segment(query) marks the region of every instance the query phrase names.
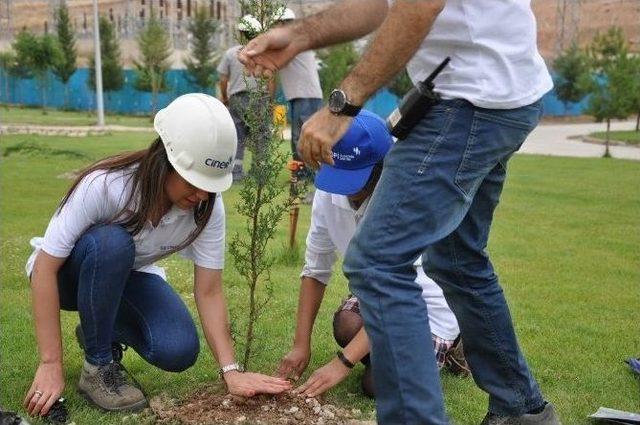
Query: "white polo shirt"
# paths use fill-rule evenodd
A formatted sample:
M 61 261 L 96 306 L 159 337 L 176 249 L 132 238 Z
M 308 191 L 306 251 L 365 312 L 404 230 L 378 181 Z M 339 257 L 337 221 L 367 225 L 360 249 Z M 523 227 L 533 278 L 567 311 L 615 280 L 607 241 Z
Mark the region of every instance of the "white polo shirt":
M 474 105 L 482 108 L 511 109 L 528 105 L 538 100 L 554 86 L 545 64 L 537 49 L 536 21 L 529 0 L 448 0 L 416 53 L 406 67 L 413 82 L 423 81 L 448 55 L 452 60 L 435 80 L 436 90 L 446 98 L 459 98 L 467 100 Z
M 360 220 L 366 211 L 369 199 L 365 201 L 357 211 L 352 208 L 346 196 L 333 194 L 317 189 L 316 190 L 312 206 L 312 213 L 311 224 L 306 241 L 305 263 L 301 275 L 311 277 L 327 285 L 331 277 L 333 266 L 337 259 L 336 252 L 344 254 Z M 460 333 L 457 321 L 453 313 L 450 309 L 439 286 L 425 274 L 421 266 L 421 258 L 414 263 L 417 275 L 415 282 L 419 284 L 422 289 L 422 296 L 427 306 L 430 325 L 432 333 L 444 339 L 451 340 L 455 339 Z
M 129 173 L 124 170 L 109 172 L 99 170 L 93 172 L 82 179 L 63 208 L 52 217 L 43 238 L 34 238 L 30 241 L 34 249 L 26 265 L 27 276 L 31 275 L 36 255 L 41 250 L 55 257 L 64 258 L 69 256 L 76 242 L 87 229 L 94 225 L 108 222 L 113 219 L 123 206 L 130 194 Z M 153 264 L 170 254 L 175 247 L 184 242 L 196 226 L 192 210 L 182 210 L 174 205 L 161 219 L 156 228 L 148 221 L 141 232 L 134 236 L 135 252 L 134 269 L 159 275 L 165 279 L 164 270 Z M 222 198 L 218 193 L 210 219 L 201 233 L 192 243 L 180 252 L 184 257 L 192 260 L 196 265 L 211 269 L 222 269 L 224 265 L 225 235 L 225 213 Z

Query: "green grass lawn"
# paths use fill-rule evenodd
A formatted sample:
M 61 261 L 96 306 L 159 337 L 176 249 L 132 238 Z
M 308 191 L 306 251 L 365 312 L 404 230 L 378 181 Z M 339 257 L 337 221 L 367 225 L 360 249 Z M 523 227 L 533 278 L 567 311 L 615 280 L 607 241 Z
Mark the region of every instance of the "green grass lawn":
M 586 416 L 601 406 L 640 412 L 640 384 L 623 363 L 624 358 L 640 355 L 640 163 L 613 159 L 573 159 L 518 155 L 511 163 L 510 176 L 497 212 L 489 249 L 508 298 L 521 345 L 547 398 L 555 403 L 565 424 L 588 423 Z M 150 134 L 116 133 L 106 136 L 75 138 L 17 135 L 1 137 L 0 148 L 29 146 L 0 158 L 0 235 L 1 239 L 0 348 L 0 406 L 21 411 L 21 401 L 30 384 L 38 362 L 27 283 L 23 266 L 30 252 L 29 238 L 42 234 L 62 194 L 70 183 L 63 175 L 109 153 L 145 147 L 151 140 Z M 267 373 L 273 372 L 279 359 L 288 351 L 293 335 L 297 299 L 298 277 L 302 264 L 285 256 L 286 216 L 270 251 L 280 258 L 271 271 L 275 296 L 257 330 L 262 346 L 250 368 Z M 165 392 L 179 399 L 199 387 L 218 380 L 216 364 L 201 337 L 203 349 L 195 366 L 180 374 L 165 373 L 146 364 L 130 349 L 125 355 L 125 363 L 151 396 Z M 74 391 L 83 359 L 72 332 L 78 320 L 76 313 L 62 313 L 66 391 L 72 420 L 77 424 L 121 424 L 123 415 L 102 413 L 89 407 Z M 478 424 L 486 409 L 487 397 L 471 380 L 444 375 L 443 384 L 447 407 L 455 424 Z M 333 357 L 337 348 L 331 337 L 331 316 L 347 290 L 345 278 L 338 273 L 330 284 L 316 324 L 310 372 Z M 349 378 L 326 396 L 331 403 L 373 412 L 373 403 L 359 395 L 359 365 Z M 170 281 L 197 317 L 192 292 L 192 265 L 176 256 L 164 261 Z M 237 325 L 243 323 L 242 307 L 246 294 L 228 256 L 224 287 Z M 228 240 L 244 223 L 233 211 L 239 188 L 235 186 L 224 195 L 227 210 Z M 302 206 L 298 238 L 303 241 L 309 224 L 309 206 Z
M 621 141 L 629 144 L 638 145 L 640 144 L 640 131 L 629 130 L 631 131 L 610 131 L 610 140 Z M 606 140 L 606 132 L 597 132 L 589 135 L 599 139 Z
M 97 114 L 93 111 L 74 111 L 74 112 L 49 109 L 43 114 L 42 109 L 30 107 L 20 107 L 0 105 L 0 124 L 24 124 L 47 125 L 70 126 L 88 126 L 97 124 Z M 148 116 L 138 116 L 116 115 L 107 114 L 105 117 L 105 124 L 110 125 L 119 125 L 133 127 L 147 127 L 152 128 L 152 122 Z

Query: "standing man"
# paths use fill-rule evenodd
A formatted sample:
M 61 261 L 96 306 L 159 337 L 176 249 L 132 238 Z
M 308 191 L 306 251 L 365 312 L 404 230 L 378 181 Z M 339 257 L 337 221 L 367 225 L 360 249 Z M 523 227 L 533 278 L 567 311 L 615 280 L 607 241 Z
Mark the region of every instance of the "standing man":
M 302 160 L 297 151 L 302 125 L 316 112 L 322 108 L 322 99 L 323 95 L 319 78 L 317 60 L 314 51 L 309 50 L 301 52 L 279 71 L 280 80 L 285 97 L 288 102 L 291 116 L 291 146 L 293 159 L 298 161 Z M 279 18 L 279 22 L 284 25 L 293 23 L 296 14 L 290 9 L 286 7 Z M 304 167 L 302 172 L 309 173 L 308 177 L 312 180 L 313 175 L 309 168 Z
M 387 156 L 377 190 L 346 254 L 343 267 L 353 293 L 358 297 L 371 343 L 378 418 L 381 424 L 448 424 L 429 334 L 426 308 L 415 281 L 414 260 L 423 254 L 425 272 L 440 285 L 459 322 L 466 354 L 475 382 L 489 394 L 488 412 L 481 424 L 559 424 L 553 406 L 545 401 L 519 347 L 503 291 L 486 252 L 491 222 L 505 181 L 507 163 L 539 121 L 541 114 L 541 97 L 552 88 L 552 81 L 536 46 L 536 24 L 529 0 L 397 0 L 388 4 L 386 0 L 347 0 L 290 26 L 274 29 L 249 44 L 240 58 L 254 74 L 272 74 L 301 51 L 357 38 L 378 29 L 369 49 L 329 99 L 329 107 L 318 112 L 304 125 L 300 148 L 304 161 L 316 166 L 320 162 L 333 163 L 332 146 L 340 139 L 365 101 L 406 65 L 414 83 L 423 80 L 446 57 L 452 57 L 449 65 L 434 82 L 444 100 L 425 113 L 406 139 L 395 144 Z
M 359 223 L 365 215 L 370 198 L 378 182 L 382 168 L 382 162 L 393 142 L 384 122 L 376 114 L 362 110 L 354 120 L 349 130 L 334 148 L 336 154 L 335 166 L 323 165 L 316 177 L 316 190 L 312 208 L 311 224 L 306 241 L 305 263 L 302 272 L 295 335 L 293 347 L 281 361 L 278 373 L 281 377 L 299 377 L 308 365 L 311 353 L 311 335 L 316 316 L 324 296 L 325 287 L 329 283 L 338 252 L 343 255 Z M 354 364 L 360 361 L 366 366 L 361 380 L 363 392 L 372 398 L 375 394 L 371 373 L 369 355 L 369 341 L 364 329 L 357 298 L 350 295 L 334 315 L 333 330 L 336 341 L 344 349 L 328 363 L 314 372 L 298 390 L 310 397 L 318 396 L 346 378 Z M 439 369 L 448 364 L 450 370 L 456 373 L 465 374 L 466 366 L 459 336 L 459 329 L 456 318 L 448 306 L 441 289 L 423 273 L 419 260 L 415 264 L 417 274 L 416 283 L 421 287 L 421 297 L 427 305 L 434 351 Z
M 243 46 L 239 44 L 228 49 L 223 56 L 217 68 L 220 79 L 220 88 L 221 100 L 229 109 L 236 128 L 238 139 L 237 151 L 234 162 L 232 173 L 234 182 L 242 181 L 244 175 L 243 165 L 245 146 L 245 140 L 250 131 L 245 115 L 250 99 L 249 91 L 256 90 L 258 83 L 255 77 L 245 74 L 244 66 L 238 61 L 238 53 Z M 259 21 L 251 15 L 245 15 L 237 24 L 240 41 L 245 44 L 259 34 L 262 27 Z M 269 95 L 273 96 L 274 90 L 273 79 L 269 83 Z M 269 96 L 264 95 L 264 107 L 268 107 Z

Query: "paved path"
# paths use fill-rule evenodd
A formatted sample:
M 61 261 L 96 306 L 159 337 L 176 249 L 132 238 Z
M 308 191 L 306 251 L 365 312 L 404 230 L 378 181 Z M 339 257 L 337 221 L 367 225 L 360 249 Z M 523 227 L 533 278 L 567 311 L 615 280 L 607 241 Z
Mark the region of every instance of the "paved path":
M 606 123 L 588 123 L 586 124 L 541 124 L 531 133 L 521 148 L 520 153 L 576 157 L 602 157 L 605 150 L 604 145 L 583 142 L 572 137 L 587 135 L 594 132 L 606 131 Z M 640 148 L 629 146 L 610 146 L 611 155 L 616 158 L 640 160 Z M 612 123 L 611 130 L 632 130 L 636 127 L 634 121 Z
M 580 157 L 602 157 L 605 149 L 604 145 L 582 142 L 578 137 L 595 132 L 604 131 L 606 127 L 604 123 L 582 123 L 580 124 L 540 124 L 529 136 L 519 152 L 526 154 L 537 154 L 557 156 Z M 44 126 L 8 124 L 0 126 L 0 134 L 30 134 L 63 135 L 81 137 L 94 134 L 102 134 L 114 131 L 143 132 L 153 131 L 152 127 L 132 127 L 113 125 L 108 125 L 102 128 L 94 126 Z M 625 159 L 640 160 L 640 147 L 624 146 L 610 146 L 612 157 Z M 635 128 L 635 121 L 612 122 L 612 130 L 631 130 Z M 283 131 L 283 138 L 290 138 L 290 129 L 286 127 Z

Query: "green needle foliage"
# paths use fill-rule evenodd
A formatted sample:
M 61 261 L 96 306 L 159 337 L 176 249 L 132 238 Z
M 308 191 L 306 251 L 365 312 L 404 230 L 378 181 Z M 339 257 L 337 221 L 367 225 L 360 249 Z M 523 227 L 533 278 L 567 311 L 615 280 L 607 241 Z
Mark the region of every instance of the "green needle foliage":
M 68 90 L 67 83 L 76 70 L 76 63 L 77 55 L 74 32 L 69 16 L 68 9 L 64 2 L 55 10 L 57 39 L 61 50 L 61 60 L 53 65 L 52 70 L 54 74 L 64 85 L 64 102 L 65 110 L 68 106 Z
M 170 58 L 172 51 L 170 39 L 166 30 L 157 18 L 152 12 L 148 22 L 138 36 L 138 43 L 142 58 L 140 62 L 136 61 L 134 64 L 137 72 L 137 77 L 135 85 L 138 90 L 146 91 L 152 93 L 152 117 L 157 109 L 157 97 L 158 93 L 166 89 L 165 75 L 170 66 Z
M 272 112 L 273 104 L 269 95 L 267 79 L 258 79 L 258 87 L 249 91 L 249 101 L 245 116 L 249 131 L 244 143 L 251 156 L 251 164 L 248 172 L 242 183 L 236 208 L 238 213 L 244 220 L 244 225 L 232 238 L 229 248 L 236 270 L 243 280 L 242 285 L 247 288 L 248 300 L 238 310 L 246 312 L 246 319 L 234 317 L 234 335 L 244 334 L 243 339 L 237 342 L 243 347 L 242 364 L 247 369 L 253 356 L 255 347 L 260 342 L 255 332 L 257 323 L 273 296 L 273 286 L 270 273 L 276 259 L 271 244 L 283 216 L 290 208 L 297 198 L 287 195 L 287 186 L 280 181 L 279 177 L 285 167 L 288 155 L 278 147 L 283 143 L 282 130 L 274 125 Z M 269 28 L 277 17 L 275 13 L 281 5 L 271 1 L 252 0 L 243 3 L 243 9 L 259 19 L 263 28 Z
M 186 68 L 193 83 L 197 84 L 201 88 L 203 92 L 209 92 L 215 87 L 216 81 L 216 66 L 219 56 L 215 47 L 213 37 L 218 29 L 219 23 L 211 18 L 207 17 L 207 11 L 205 7 L 201 7 L 196 10 L 193 20 L 188 24 L 188 30 L 192 37 L 191 41 L 192 45 L 190 55 L 185 61 Z
M 124 85 L 124 76 L 121 61 L 121 54 L 118 40 L 115 34 L 114 27 L 110 20 L 103 16 L 100 16 L 99 22 L 101 58 L 102 78 L 103 90 L 109 96 L 110 92 L 120 90 Z M 90 68 L 88 84 L 91 89 L 95 90 L 95 60 L 93 54 L 90 60 Z
M 612 119 L 624 119 L 631 114 L 633 103 L 634 90 L 637 86 L 636 82 L 638 61 L 629 55 L 629 45 L 621 29 L 617 27 L 612 27 L 604 34 L 597 34 L 588 49 L 594 72 L 590 87 L 591 94 L 587 111 L 599 122 L 605 121 L 607 126 L 604 157 L 610 157 L 609 140 L 610 124 Z
M 566 111 L 569 103 L 581 101 L 589 92 L 589 83 L 591 68 L 587 54 L 574 43 L 570 47 L 555 59 L 553 66 L 556 73 L 556 77 L 554 81 L 555 91 L 559 100 L 562 101 Z
M 46 104 L 46 93 L 49 81 L 48 71 L 52 69 L 55 64 L 59 63 L 62 59 L 62 53 L 55 38 L 49 35 L 37 36 L 28 31 L 24 30 L 17 35 L 12 47 L 16 54 L 16 68 L 24 70 L 25 74 L 36 77 L 39 82 L 41 90 L 41 102 L 43 113 L 45 112 Z

